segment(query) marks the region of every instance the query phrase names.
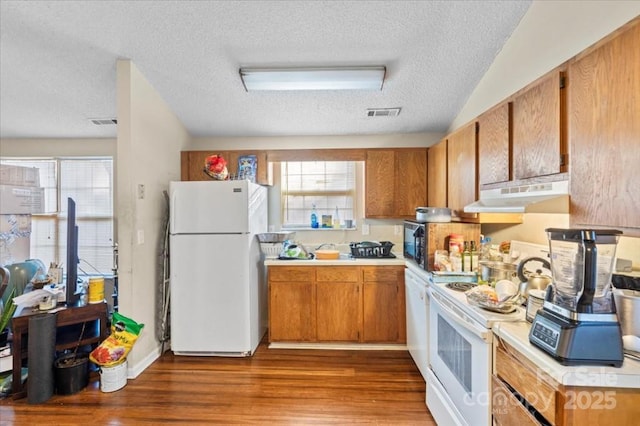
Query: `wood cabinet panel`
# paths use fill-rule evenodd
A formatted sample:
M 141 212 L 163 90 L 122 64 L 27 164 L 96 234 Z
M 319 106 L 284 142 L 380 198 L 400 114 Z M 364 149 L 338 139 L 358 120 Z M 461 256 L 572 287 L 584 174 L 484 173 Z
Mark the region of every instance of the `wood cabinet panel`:
M 427 177 L 427 206 L 434 207 L 447 207 L 447 140 L 445 139 L 435 145 L 431 146 L 428 150 Z
M 316 281 L 321 282 L 356 282 L 360 281 L 360 270 L 358 267 L 342 266 L 324 266 L 316 268 Z
M 268 266 L 269 296 L 269 337 L 271 342 L 349 342 L 402 343 L 406 342 L 406 329 L 404 283 L 404 266 L 309 266 Z M 366 284 L 368 290 L 363 289 Z
M 511 104 L 506 102 L 481 115 L 478 119 L 478 173 L 480 185 L 502 182 L 506 182 L 511 180 L 511 131 L 510 124 Z
M 556 390 L 546 382 L 542 381 L 534 369 L 528 368 L 520 362 L 513 356 L 507 353 L 504 348 L 498 347 L 496 350 L 496 358 L 495 363 L 497 376 L 504 380 L 517 392 L 526 400 L 535 404 L 535 408 L 549 421 L 554 425 L 556 422 Z
M 565 73 L 556 70 L 536 84 L 514 98 L 513 103 L 513 171 L 514 179 L 523 179 L 555 174 L 565 171 L 561 166 L 561 155 L 566 154 L 566 143 L 564 139 L 564 90 L 560 85 Z
M 294 341 L 307 342 L 316 340 L 315 287 L 313 282 L 277 282 L 269 281 L 269 336 L 271 341 Z
M 415 207 L 426 205 L 427 197 L 427 149 L 401 149 L 387 150 L 367 150 L 365 170 L 365 216 L 372 218 L 406 218 L 415 217 Z
M 448 138 L 447 171 L 447 188 L 448 206 L 452 211 L 452 215 L 459 217 L 471 217 L 475 215 L 471 214 L 464 214 L 463 207 L 477 200 L 476 157 L 476 123 L 474 122 L 469 124 L 452 134 Z
M 241 150 L 240 151 L 228 150 L 224 151 L 185 151 L 181 152 L 181 179 L 184 181 L 192 181 L 211 180 L 211 178 L 203 172 L 206 158 L 211 155 L 216 154 L 221 155 L 227 162 L 227 169 L 231 175 L 235 175 L 238 170 L 238 160 L 241 155 L 256 155 L 257 159 L 256 182 L 263 185 L 272 185 L 270 167 L 268 160 L 266 151 Z
M 363 267 L 362 273 L 364 282 L 375 281 L 388 281 L 395 282 L 398 278 L 399 274 L 404 273 L 404 267 L 387 267 L 383 268 L 371 267 Z
M 569 127 L 568 132 L 570 151 L 571 207 L 570 220 L 574 227 L 599 226 L 622 228 L 627 236 L 640 236 L 640 191 L 638 191 L 640 179 L 640 75 L 640 20 L 635 25 L 600 47 L 570 63 L 568 70 L 569 83 L 568 94 Z
M 395 202 L 394 194 L 395 186 L 395 156 L 394 151 L 390 150 L 367 151 L 367 156 L 365 170 L 365 217 L 392 217 L 394 214 Z
M 384 342 L 406 343 L 406 327 L 404 281 L 404 267 L 387 267 L 383 268 L 363 267 L 363 276 L 367 278 L 363 284 L 363 341 L 369 343 Z
M 415 150 L 400 150 L 396 152 L 396 169 L 395 188 L 394 192 L 395 198 L 395 217 L 415 217 L 415 208 L 419 206 L 426 206 L 427 198 L 427 149 L 417 149 Z
M 280 266 L 275 267 L 269 267 L 268 272 L 269 281 L 311 281 L 315 278 L 314 275 L 314 269 L 309 267 L 302 266 L 294 267 Z
M 362 327 L 362 300 L 361 283 L 357 282 L 318 282 L 316 290 L 317 298 L 317 341 L 335 341 L 358 342 L 360 338 L 360 331 Z
M 504 383 L 495 376 L 492 376 L 492 414 L 495 425 L 502 426 L 522 425 L 523 426 L 539 426 L 540 424 L 527 410 L 513 394 L 509 390 Z

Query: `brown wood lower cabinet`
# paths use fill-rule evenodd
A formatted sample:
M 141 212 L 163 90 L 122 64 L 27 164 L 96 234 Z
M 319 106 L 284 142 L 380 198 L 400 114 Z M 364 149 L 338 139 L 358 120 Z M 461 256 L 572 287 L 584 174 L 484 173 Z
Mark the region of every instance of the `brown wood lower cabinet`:
M 313 270 L 305 267 L 278 267 L 269 269 L 269 313 L 278 313 L 269 317 L 269 336 L 271 341 L 300 341 L 304 342 L 315 341 L 316 337 L 315 326 L 315 288 Z
M 492 412 L 494 425 L 543 425 L 547 424 L 563 426 L 586 425 L 624 425 L 637 424 L 640 414 L 640 388 L 625 388 L 586 386 L 565 386 L 555 381 L 525 356 L 505 342 L 499 342 L 496 347 L 495 370 L 492 379 Z
M 362 343 L 406 343 L 406 335 L 404 296 L 404 266 L 269 266 L 268 271 L 269 293 L 269 338 L 271 342 L 339 342 Z

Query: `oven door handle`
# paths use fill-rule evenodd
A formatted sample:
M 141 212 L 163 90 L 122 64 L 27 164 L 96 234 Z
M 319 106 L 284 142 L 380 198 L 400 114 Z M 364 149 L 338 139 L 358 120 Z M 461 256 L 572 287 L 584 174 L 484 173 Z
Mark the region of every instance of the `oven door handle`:
M 491 340 L 490 331 L 485 328 L 478 325 L 472 320 L 466 320 L 444 303 L 441 296 L 432 291 L 431 297 L 431 301 L 436 303 L 437 307 L 447 314 L 447 317 L 486 342 L 490 342 Z

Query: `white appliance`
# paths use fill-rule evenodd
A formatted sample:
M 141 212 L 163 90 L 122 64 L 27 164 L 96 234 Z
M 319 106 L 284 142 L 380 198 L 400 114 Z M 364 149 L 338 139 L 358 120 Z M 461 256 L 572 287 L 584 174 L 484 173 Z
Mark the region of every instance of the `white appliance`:
M 420 270 L 417 266 L 408 266 L 405 270 L 405 290 L 407 345 L 408 350 L 423 377 L 426 381 L 428 367 L 428 319 L 429 306 L 428 283 L 427 273 L 424 269 Z
M 438 425 L 491 425 L 491 395 L 490 380 L 492 365 L 492 325 L 498 321 L 524 321 L 525 310 L 519 307 L 515 312 L 508 314 L 495 313 L 468 304 L 464 292 L 448 289 L 447 283 L 431 281 L 429 286 L 430 294 L 429 317 L 429 360 L 430 366 L 427 376 L 427 404 Z
M 257 233 L 267 232 L 267 189 L 243 179 L 243 181 L 195 181 L 170 183 L 170 300 L 171 348 L 176 355 L 249 356 L 253 354 L 266 330 L 267 322 L 267 295 L 266 280 Z

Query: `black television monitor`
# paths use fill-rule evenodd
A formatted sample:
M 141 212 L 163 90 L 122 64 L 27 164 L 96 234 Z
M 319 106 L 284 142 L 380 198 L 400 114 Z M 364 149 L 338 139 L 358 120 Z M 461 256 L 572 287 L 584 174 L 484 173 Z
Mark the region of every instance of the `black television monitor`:
M 67 215 L 67 247 L 66 266 L 67 270 L 66 279 L 66 304 L 69 306 L 76 305 L 80 297 L 80 292 L 78 292 L 78 273 L 77 275 L 79 261 L 78 252 L 78 227 L 76 223 L 76 203 L 72 198 L 68 198 Z

